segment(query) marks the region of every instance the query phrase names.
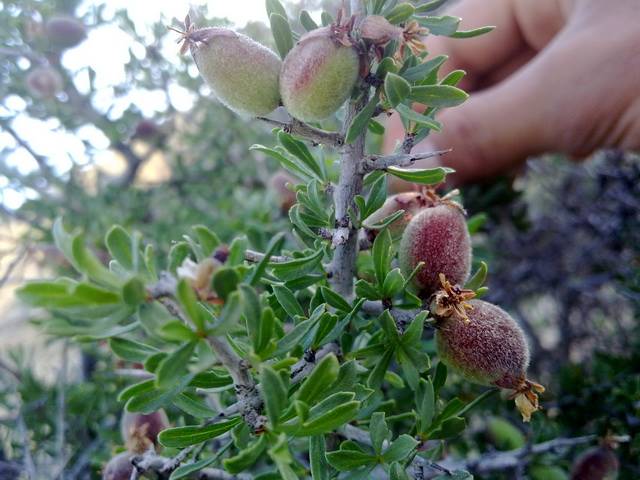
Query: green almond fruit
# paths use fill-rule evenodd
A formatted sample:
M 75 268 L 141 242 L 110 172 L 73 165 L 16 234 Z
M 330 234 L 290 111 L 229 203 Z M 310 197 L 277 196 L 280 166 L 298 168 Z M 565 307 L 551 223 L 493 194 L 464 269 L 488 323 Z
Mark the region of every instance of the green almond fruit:
M 360 65 L 359 56 L 355 47 L 346 45 L 344 40 L 339 41 L 334 35 L 332 27 L 324 27 L 312 31 L 303 36 L 285 58 L 280 75 L 280 91 L 284 105 L 293 117 L 302 121 L 321 121 L 335 113 L 350 96 L 358 78 Z
M 274 52 L 244 35 L 225 28 L 203 28 L 185 33 L 185 37 L 199 71 L 218 99 L 226 106 L 237 113 L 254 116 L 263 116 L 275 110 L 280 105 L 279 76 L 282 62 Z

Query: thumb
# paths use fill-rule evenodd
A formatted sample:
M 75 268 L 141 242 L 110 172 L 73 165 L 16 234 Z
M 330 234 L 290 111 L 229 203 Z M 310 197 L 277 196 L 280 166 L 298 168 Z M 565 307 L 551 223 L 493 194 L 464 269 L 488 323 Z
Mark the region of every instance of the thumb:
M 443 131 L 432 133 L 426 141 L 414 147 L 414 151 L 422 151 L 428 149 L 442 150 L 451 148 L 452 152 L 438 159 L 441 164 L 455 169 L 456 173 L 453 177 L 455 184 L 481 180 L 509 172 L 522 163 L 528 156 L 545 151 L 549 146 L 546 119 L 553 112 L 548 112 L 549 106 L 545 101 L 544 88 L 549 85 L 539 73 L 541 69 L 535 60 L 502 82 L 486 90 L 474 94 L 461 106 L 442 112 L 437 118 L 443 125 Z M 420 167 L 432 167 L 434 161 L 416 165 Z

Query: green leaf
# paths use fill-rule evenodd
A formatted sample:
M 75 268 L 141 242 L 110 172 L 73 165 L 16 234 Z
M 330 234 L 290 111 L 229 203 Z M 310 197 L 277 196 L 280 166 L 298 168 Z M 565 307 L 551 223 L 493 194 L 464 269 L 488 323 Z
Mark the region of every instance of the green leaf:
M 323 250 L 321 249 L 305 257 L 297 258 L 284 262 L 280 262 L 272 265 L 273 272 L 282 280 L 291 280 L 295 278 L 298 278 L 314 270 L 319 265 L 324 254 Z
M 82 235 L 77 235 L 73 238 L 71 247 L 73 256 L 80 272 L 84 274 L 90 279 L 105 286 L 118 287 L 122 281 L 112 272 L 107 269 L 100 261 L 86 246 Z
M 411 85 L 403 78 L 393 73 L 388 73 L 385 78 L 384 83 L 385 94 L 390 104 L 394 107 L 404 100 L 411 92 Z
M 161 326 L 158 333 L 163 338 L 170 341 L 194 341 L 198 339 L 198 335 L 182 322 L 178 320 L 173 320 Z
M 235 291 L 240 281 L 240 278 L 235 268 L 222 266 L 214 272 L 212 279 L 212 286 L 219 297 L 226 301 L 229 295 L 234 291 Z
M 230 294 L 222 310 L 218 319 L 208 331 L 210 335 L 216 336 L 225 335 L 239 325 L 243 311 L 243 301 L 241 291 L 236 291 Z
M 62 218 L 58 217 L 54 222 L 52 232 L 54 243 L 76 270 L 80 271 L 74 256 L 72 249 L 73 240 L 76 235 L 73 235 L 66 231 Z
M 391 24 L 398 24 L 402 23 L 411 18 L 415 11 L 415 7 L 409 3 L 400 3 L 398 4 L 388 12 L 384 15 Z
M 403 119 L 416 123 L 418 125 L 423 126 L 435 131 L 441 131 L 442 127 L 441 123 L 430 117 L 419 113 L 403 104 L 396 105 L 396 111 L 400 114 Z
M 370 373 L 367 381 L 367 385 L 374 390 L 379 388 L 383 381 L 394 354 L 396 348 L 390 348 L 385 351 L 383 355 L 378 362 L 376 362 L 375 366 Z
M 149 379 L 129 386 L 122 390 L 119 394 L 117 398 L 118 402 L 126 402 L 131 398 L 142 393 L 150 391 L 154 389 L 155 383 L 154 379 Z
M 418 433 L 425 433 L 431 425 L 435 410 L 435 396 L 433 384 L 429 381 L 421 377 L 416 392 L 416 407 L 418 418 Z
M 277 13 L 273 13 L 269 16 L 271 29 L 276 45 L 276 47 L 282 59 L 286 57 L 287 53 L 292 49 L 294 44 L 293 39 L 293 35 L 287 18 Z
M 432 107 L 443 108 L 456 106 L 461 104 L 468 98 L 468 94 L 462 90 L 456 87 L 448 85 L 423 85 L 412 87 L 409 98 L 414 101 Z
M 446 382 L 447 374 L 447 368 L 445 364 L 441 361 L 437 364 L 434 377 L 433 384 L 434 394 L 437 399 L 439 391 Z
M 406 434 L 404 434 L 399 436 L 396 440 L 392 442 L 388 449 L 384 453 L 382 457 L 386 463 L 390 463 L 404 460 L 415 448 L 418 444 L 417 440 Z
M 361 451 L 355 450 L 340 450 L 329 452 L 326 455 L 327 461 L 331 466 L 340 471 L 351 471 L 361 467 L 369 465 L 373 466 L 376 462 L 376 458 L 371 455 Z
M 454 437 L 460 434 L 466 427 L 466 422 L 464 418 L 460 417 L 450 417 L 443 421 L 439 428 L 429 434 L 429 439 L 446 439 Z
M 157 387 L 167 389 L 177 382 L 177 380 L 185 374 L 187 370 L 188 363 L 195 348 L 196 342 L 190 342 L 183 345 L 171 353 L 161 361 L 156 371 L 156 383 Z
M 369 425 L 369 432 L 371 439 L 373 448 L 376 455 L 381 455 L 384 441 L 389 439 L 391 433 L 385 419 L 385 412 L 373 412 Z
M 367 104 L 354 118 L 347 131 L 345 139 L 345 143 L 350 144 L 354 142 L 365 130 L 369 121 L 372 117 L 378 102 L 378 96 L 374 94 Z
M 197 225 L 192 228 L 197 238 L 202 250 L 204 257 L 208 257 L 212 255 L 221 242 L 217 235 L 204 225 Z
M 327 26 L 331 25 L 334 21 L 333 17 L 328 12 L 324 11 L 321 13 L 321 17 L 322 25 L 326 27 Z
M 460 31 L 460 30 L 450 35 L 453 38 L 470 38 L 482 35 L 488 33 L 492 31 L 497 27 L 493 26 L 486 26 L 470 30 Z
M 339 294 L 328 287 L 324 286 L 321 286 L 320 289 L 325 301 L 331 306 L 341 311 L 345 312 L 349 312 L 352 310 L 352 306 Z
M 132 412 L 140 412 L 145 414 L 149 414 L 161 408 L 168 407 L 171 400 L 187 386 L 194 376 L 190 374 L 181 378 L 180 381 L 167 390 L 153 388 L 147 391 L 142 392 L 130 398 L 125 405 L 125 410 Z
M 309 438 L 309 456 L 311 475 L 313 480 L 329 480 L 330 477 L 329 472 L 329 465 L 326 456 L 326 447 L 324 435 L 317 435 Z
M 178 267 L 181 266 L 184 260 L 191 255 L 191 248 L 188 243 L 182 241 L 173 245 L 170 250 L 168 256 L 168 270 L 173 273 L 175 273 Z
M 431 59 L 412 67 L 406 69 L 402 74 L 403 78 L 412 83 L 415 82 L 421 82 L 426 78 L 433 75 L 433 73 L 437 71 L 448 58 L 446 55 L 440 55 Z
M 372 256 L 376 278 L 379 285 L 381 288 L 390 269 L 390 264 L 392 256 L 391 246 L 392 244 L 392 239 L 390 233 L 387 228 L 377 235 L 374 241 L 372 249 Z
M 267 415 L 273 427 L 278 427 L 280 417 L 284 411 L 287 400 L 287 389 L 280 375 L 267 365 L 262 364 L 260 374 L 260 386 L 262 391 Z
M 131 306 L 138 306 L 146 301 L 146 291 L 145 287 L 143 283 L 140 279 L 136 277 L 132 277 L 123 285 L 122 290 L 122 297 L 125 302 L 126 303 Z
M 159 434 L 158 439 L 161 444 L 166 447 L 183 448 L 191 445 L 195 445 L 219 436 L 228 431 L 240 423 L 241 417 L 235 417 L 235 418 L 215 424 L 206 426 L 189 426 L 172 428 L 165 430 Z
M 257 439 L 241 450 L 234 456 L 224 459 L 223 464 L 225 470 L 232 474 L 236 474 L 245 471 L 255 464 L 265 450 L 268 445 L 268 439 L 267 435 L 261 435 Z
M 215 416 L 217 412 L 209 407 L 200 397 L 192 393 L 182 392 L 176 396 L 173 400 L 174 405 L 189 415 L 198 418 L 210 418 Z
M 310 436 L 328 433 L 332 431 L 355 418 L 360 408 L 361 403 L 358 401 L 352 401 L 344 403 L 319 416 L 314 416 L 314 409 L 323 405 L 324 401 L 310 410 L 310 419 L 302 425 L 300 429 L 291 434 L 295 436 Z
M 214 463 L 217 459 L 217 455 L 212 457 L 207 458 L 191 463 L 183 464 L 171 473 L 169 480 L 177 480 L 188 477 L 193 479 L 192 475 Z
M 415 13 L 417 14 L 424 13 L 434 10 L 438 8 L 448 1 L 449 0 L 433 0 L 426 2 L 416 7 Z
M 194 325 L 199 331 L 203 331 L 205 326 L 205 318 L 198 304 L 198 300 L 194 291 L 188 280 L 183 278 L 178 283 L 176 292 L 176 296 L 188 318 L 192 321 Z
M 269 16 L 274 13 L 282 16 L 285 18 L 287 18 L 286 10 L 282 4 L 279 0 L 266 0 L 266 7 L 267 15 Z
M 487 276 L 488 270 L 487 264 L 483 261 L 481 261 L 477 271 L 474 274 L 468 281 L 465 285 L 465 289 L 477 290 L 482 287 L 485 281 Z
M 324 357 L 315 367 L 311 373 L 306 379 L 296 394 L 297 399 L 311 405 L 318 399 L 322 393 L 326 391 L 337 379 L 340 366 L 335 354 L 329 354 Z
M 405 280 L 399 268 L 395 268 L 388 273 L 384 280 L 382 287 L 382 291 L 385 298 L 391 298 L 398 294 L 403 290 L 404 286 Z
M 324 174 L 320 165 L 303 142 L 295 138 L 282 130 L 277 133 L 278 140 L 285 149 L 291 154 L 300 160 L 313 173 L 315 177 L 322 181 L 325 179 Z
M 447 16 L 428 16 L 424 17 L 415 17 L 420 25 L 429 29 L 429 33 L 436 35 L 449 36 L 453 35 L 456 31 L 461 20 L 459 17 Z
M 399 462 L 393 462 L 390 467 L 390 480 L 411 480 L 405 469 Z
M 198 388 L 202 388 L 206 389 L 211 388 L 221 388 L 226 386 L 230 386 L 233 382 L 231 377 L 225 372 L 213 370 L 210 370 L 198 373 L 193 378 L 193 379 L 189 385 Z
M 453 70 L 443 78 L 440 83 L 442 85 L 457 86 L 458 83 L 466 76 L 466 72 L 463 70 Z
M 467 220 L 467 227 L 470 235 L 473 235 L 479 231 L 484 225 L 487 222 L 488 218 L 487 214 L 483 212 L 476 214 Z
M 144 362 L 149 355 L 159 352 L 156 348 L 136 341 L 116 337 L 109 340 L 109 346 L 116 355 L 124 360 L 134 362 Z
M 310 31 L 314 30 L 318 28 L 318 26 L 311 16 L 307 10 L 302 10 L 299 17 L 300 22 L 305 29 L 306 31 Z
M 401 179 L 411 182 L 426 185 L 441 183 L 445 178 L 447 174 L 455 172 L 454 170 L 446 167 L 438 167 L 430 169 L 403 169 L 395 167 L 388 167 L 387 172 Z
M 133 270 L 132 240 L 128 233 L 120 225 L 114 225 L 107 233 L 105 237 L 105 243 L 110 254 L 121 266 L 127 270 Z
M 298 301 L 293 293 L 289 289 L 282 285 L 273 285 L 273 291 L 278 302 L 289 316 L 294 319 L 297 316 L 304 316 L 304 311 L 301 305 Z
M 301 162 L 291 160 L 278 151 L 268 147 L 258 144 L 253 144 L 249 150 L 255 150 L 267 154 L 278 161 L 282 167 L 305 181 L 308 181 L 315 177 L 314 173 L 306 167 L 306 165 Z
M 264 258 L 259 262 L 251 273 L 247 281 L 250 285 L 256 286 L 264 274 L 269 263 L 270 257 L 277 251 L 281 249 L 285 239 L 284 233 L 278 233 L 270 240 L 266 250 Z

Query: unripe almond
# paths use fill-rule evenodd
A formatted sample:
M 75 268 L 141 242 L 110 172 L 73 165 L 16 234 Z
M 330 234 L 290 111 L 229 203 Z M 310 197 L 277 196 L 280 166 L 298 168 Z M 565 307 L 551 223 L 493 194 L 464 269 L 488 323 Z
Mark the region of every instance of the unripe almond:
M 102 476 L 102 480 L 129 480 L 131 476 L 134 467 L 131 461 L 134 455 L 127 451 L 125 451 L 115 456 L 108 462 L 104 468 Z
M 26 82 L 29 90 L 35 97 L 47 99 L 54 98 L 63 88 L 63 80 L 58 71 L 53 68 L 44 66 L 46 67 L 37 67 L 27 74 Z
M 142 453 L 148 449 L 151 445 L 158 448 L 158 442 L 157 438 L 160 432 L 169 427 L 169 420 L 164 410 L 161 409 L 150 414 L 146 414 L 130 412 L 125 412 L 121 419 L 120 425 L 122 438 L 129 450 L 136 453 Z
M 280 105 L 279 76 L 282 62 L 274 52 L 244 35 L 225 28 L 205 28 L 196 30 L 192 29 L 184 33 L 184 38 L 189 46 L 196 64 L 202 76 L 220 101 L 229 108 L 237 113 L 255 116 L 267 115 Z
M 269 179 L 269 185 L 277 197 L 282 212 L 286 213 L 297 201 L 296 192 L 291 188 L 298 182 L 295 178 L 286 172 L 282 171 L 278 171 Z
M 74 47 L 81 43 L 87 36 L 85 26 L 78 20 L 69 16 L 54 16 L 47 21 L 45 27 L 45 32 L 50 43 L 54 46 L 61 49 L 65 49 Z
M 472 299 L 475 293 L 452 285 L 441 276 L 442 288 L 431 298 L 430 311 L 436 322 L 436 345 L 439 358 L 448 366 L 459 372 L 466 379 L 474 383 L 513 390 L 516 404 L 522 415 L 524 421 L 529 421 L 531 414 L 538 409 L 538 398 L 535 392 L 543 392 L 545 388 L 525 378 L 529 360 L 529 350 L 523 331 L 509 314 L 495 305 L 481 300 Z
M 335 27 L 324 27 L 312 31 L 303 36 L 285 58 L 280 75 L 280 88 L 283 104 L 292 116 L 303 121 L 320 121 L 334 114 L 350 96 L 358 78 L 360 66 L 359 56 L 354 46 L 343 38 L 336 36 Z
M 400 39 L 403 33 L 403 29 L 392 24 L 383 16 L 373 15 L 365 18 L 360 25 L 360 34 L 362 38 L 376 45 L 383 45 L 392 40 Z
M 404 192 L 388 197 L 381 208 L 376 211 L 363 222 L 364 227 L 375 232 L 375 226 L 391 215 L 401 210 L 404 210 L 404 214 L 388 226 L 388 229 L 394 237 L 401 235 L 408 224 L 417 213 L 428 205 L 427 198 L 420 192 Z
M 571 480 L 613 480 L 617 478 L 619 467 L 619 462 L 615 454 L 612 449 L 606 446 L 599 446 L 587 450 L 576 459 L 571 472 Z
M 444 202 L 436 206 L 424 209 L 414 216 L 406 227 L 402 237 L 399 249 L 399 258 L 401 269 L 405 275 L 409 276 L 420 262 L 424 262 L 423 266 L 414 277 L 413 281 L 421 296 L 426 299 L 441 287 L 439 275 L 444 274 L 447 279 L 453 283 L 463 285 L 468 279 L 471 266 L 471 243 L 463 211 L 460 207 L 452 202 Z

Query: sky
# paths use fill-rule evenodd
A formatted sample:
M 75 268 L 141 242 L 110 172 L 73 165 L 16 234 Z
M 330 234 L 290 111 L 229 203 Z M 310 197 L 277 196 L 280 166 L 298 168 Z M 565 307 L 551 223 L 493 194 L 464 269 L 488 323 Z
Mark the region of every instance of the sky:
M 64 66 L 72 71 L 78 71 L 90 64 L 96 73 L 96 88 L 104 88 L 104 94 L 95 96 L 95 105 L 100 109 L 113 108 L 113 97 L 110 86 L 120 83 L 125 77 L 123 65 L 129 60 L 130 37 L 115 26 L 107 26 L 90 30 L 87 39 L 77 47 L 65 52 L 63 59 Z M 161 17 L 182 19 L 192 6 L 197 7 L 206 5 L 210 14 L 219 17 L 225 17 L 240 28 L 250 21 L 267 21 L 265 0 L 217 0 L 201 1 L 169 0 L 110 0 L 106 1 L 86 0 L 80 7 L 79 13 L 89 10 L 99 4 L 106 3 L 107 7 L 106 13 L 126 8 L 130 17 L 136 25 L 152 24 Z M 100 155 L 110 159 L 111 153 L 107 152 L 108 141 L 95 127 L 83 127 L 76 135 L 55 131 L 57 125 L 55 120 L 44 122 L 30 118 L 25 115 L 18 115 L 13 124 L 14 129 L 25 139 L 36 152 L 47 156 L 52 167 L 61 173 L 68 170 L 73 163 L 81 165 L 86 162 L 81 139 L 88 140 L 97 151 L 104 150 L 95 160 L 100 163 Z M 14 190 L 6 187 L 8 180 L 0 175 L 0 203 L 11 209 L 18 208 L 26 198 L 37 196 L 36 192 Z M 140 92 L 132 100 L 140 107 L 144 115 L 152 116 L 155 108 L 166 100 L 162 92 Z M 8 164 L 17 168 L 22 173 L 26 173 L 38 167 L 27 151 L 19 149 L 6 158 Z M 174 107 L 183 111 L 189 110 L 194 100 L 193 94 L 177 87 L 169 93 Z M 11 110 L 5 111 L 0 107 L 0 114 L 5 115 L 24 109 L 23 100 L 16 97 L 4 100 Z M 0 148 L 6 145 L 14 146 L 15 142 L 10 135 L 0 131 Z M 129 101 L 123 101 L 121 105 L 115 105 L 115 109 L 125 109 Z M 78 88 L 83 91 L 82 78 L 77 81 Z

